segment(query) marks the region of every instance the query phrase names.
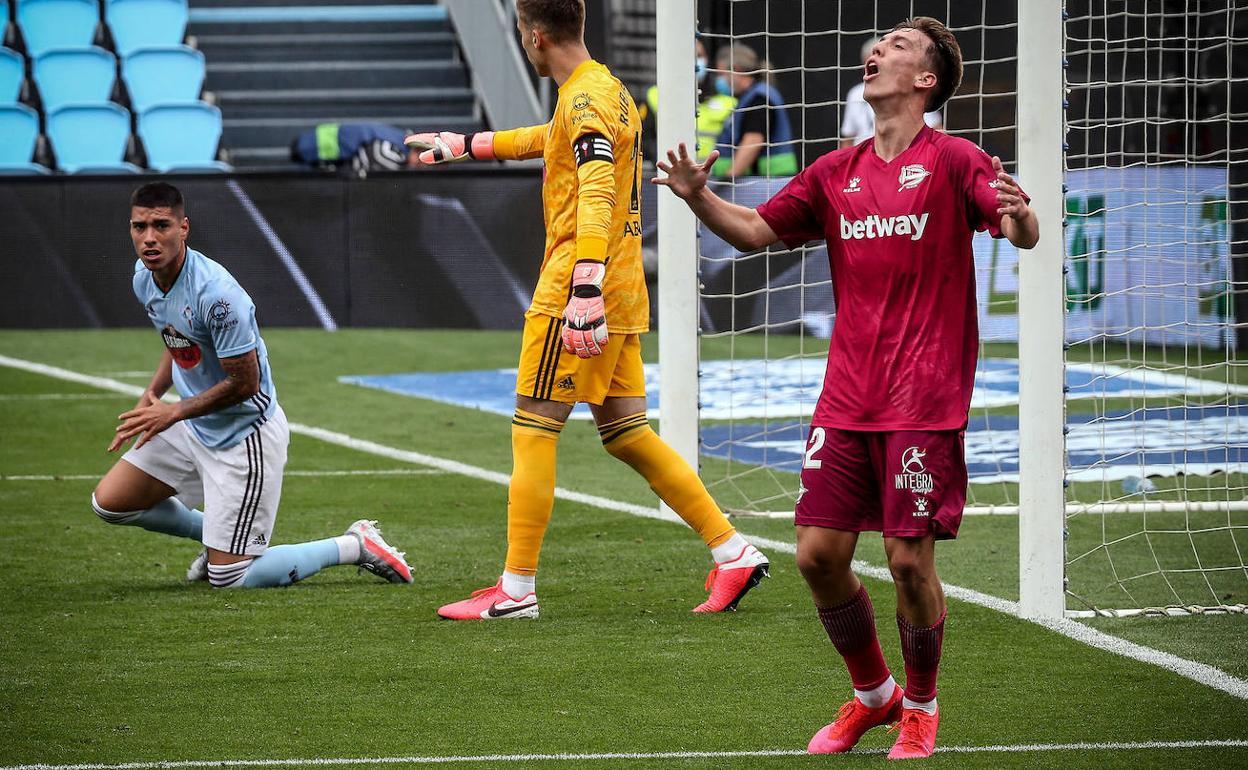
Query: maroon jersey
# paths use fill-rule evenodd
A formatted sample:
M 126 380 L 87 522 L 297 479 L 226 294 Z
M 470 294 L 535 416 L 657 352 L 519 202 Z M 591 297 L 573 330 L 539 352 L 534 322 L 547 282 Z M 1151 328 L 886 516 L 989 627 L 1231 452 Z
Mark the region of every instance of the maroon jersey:
M 790 181 L 780 192 L 756 210 L 788 247 L 824 238 L 830 261 L 836 316 L 822 392 L 811 425 L 861 431 L 956 430 L 966 426 L 978 349 L 978 335 L 972 238 L 975 231 L 987 229 L 994 237 L 1002 237 L 991 158 L 974 143 L 923 127 L 904 153 L 886 164 L 874 151 L 874 140 L 824 155 Z

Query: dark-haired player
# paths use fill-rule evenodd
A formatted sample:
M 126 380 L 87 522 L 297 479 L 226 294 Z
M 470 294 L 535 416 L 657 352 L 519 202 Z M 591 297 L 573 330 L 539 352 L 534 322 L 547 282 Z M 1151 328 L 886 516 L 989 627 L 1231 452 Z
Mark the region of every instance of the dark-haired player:
M 1036 245 L 1040 229 L 1026 197 L 999 163 L 969 141 L 937 132 L 924 124 L 923 113 L 940 109 L 961 83 L 961 51 L 951 32 L 935 19 L 920 17 L 902 22 L 875 45 L 864 66 L 864 92 L 877 118 L 872 140 L 823 155 L 757 210 L 730 204 L 705 187 L 713 157 L 700 165 L 689 158 L 683 145 L 658 167 L 668 176 L 654 180 L 678 194 L 710 228 L 741 251 L 755 250 L 780 240 L 791 248 L 810 240 L 827 240 L 837 312 L 822 393 L 813 416 L 796 511 L 799 567 L 809 585 L 824 629 L 847 664 L 855 694 L 808 746 L 810 753 L 848 752 L 871 727 L 900 720 L 900 731 L 889 758 L 923 757 L 933 753 L 939 717 L 935 689 L 947 608 L 935 566 L 935 541 L 956 536 L 964 505 L 967 479 L 963 445 L 978 347 L 972 236 L 981 229 L 1025 249 Z M 896 684 L 882 655 L 868 593 L 850 567 L 860 531 L 882 531 L 897 596 L 897 618 L 906 673 L 905 689 Z
M 133 290 L 163 340 L 164 350 L 152 380 L 133 409 L 124 413 L 108 451 L 115 451 L 131 438 L 138 439 L 96 486 L 91 505 L 102 520 L 200 541 L 206 547 L 188 573 L 188 580 L 208 579 L 214 588 L 287 586 L 333 564 L 356 564 L 394 583 L 412 583 L 411 572 L 402 555 L 384 541 L 373 522 L 364 519 L 354 522 L 341 537 L 270 547 L 289 441 L 287 421 L 278 401 L 264 341 L 260 336 L 251 299 L 224 267 L 186 245 L 190 224 L 180 190 L 162 181 L 140 186 L 131 197 L 129 228 L 137 257 Z M 182 400 L 167 404 L 160 397 L 175 385 Z M 202 500 L 203 512 L 187 506 Z
M 583 41 L 584 7 L 582 0 L 517 0 L 517 25 L 525 53 L 538 75 L 552 77 L 559 86 L 555 115 L 548 124 L 464 136 L 447 132 L 410 135 L 406 143 L 421 149 L 421 162 L 438 163 L 469 159 L 543 159 L 546 246 L 537 287 L 525 320 L 512 431 L 513 468 L 508 497 L 508 548 L 503 574 L 496 584 L 438 610 L 443 618 L 461 620 L 537 617 L 536 574 L 541 545 L 553 506 L 557 443 L 571 409 L 578 401 L 589 404 L 606 450 L 641 474 L 655 491 L 710 547 L 715 564 L 707 581 L 712 593 L 694 612 L 733 611 L 741 599 L 767 572 L 768 559 L 734 530 L 691 467 L 656 435 L 647 423 L 644 376 L 638 336 L 648 330 L 649 306 L 642 265 L 640 209 L 641 129 L 636 106 L 627 89 L 603 65 L 591 59 Z

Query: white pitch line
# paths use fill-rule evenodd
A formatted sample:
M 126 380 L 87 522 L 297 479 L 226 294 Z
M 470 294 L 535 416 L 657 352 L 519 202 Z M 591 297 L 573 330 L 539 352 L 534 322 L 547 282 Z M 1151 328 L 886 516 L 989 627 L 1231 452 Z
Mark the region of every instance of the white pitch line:
M 578 762 L 616 760 L 657 760 L 758 758 L 806 756 L 805 750 L 783 749 L 764 749 L 749 751 L 714 751 L 638 752 L 431 756 L 226 760 L 188 760 L 133 762 L 113 764 L 90 763 L 74 764 L 32 764 L 0 766 L 0 770 L 170 770 L 205 767 L 280 767 L 418 764 L 525 762 Z M 1118 751 L 1208 748 L 1248 748 L 1248 740 L 1223 740 L 1157 741 L 1139 742 L 1069 743 L 974 746 L 943 746 L 935 748 L 936 754 L 1011 753 L 1027 753 L 1077 751 Z M 887 748 L 855 750 L 855 755 L 884 754 Z
M 1107 634 L 1072 619 L 1030 620 L 1049 630 L 1092 647 L 1156 666 L 1248 701 L 1248 680 L 1237 678 L 1215 667 L 1189 660 Z M 509 475 L 446 459 L 387 446 L 333 431 L 290 422 L 290 431 L 344 447 L 504 485 L 509 485 Z M 143 388 L 105 378 L 99 378 L 44 364 L 0 355 L 0 365 L 7 366 L 138 397 Z M 556 487 L 556 498 L 643 517 L 683 523 L 674 513 L 664 513 L 657 507 L 641 506 Z M 1019 618 L 1019 608 L 1017 603 L 959 586 L 943 584 L 947 596 Z M 854 568 L 859 574 L 892 583 L 889 569 L 855 560 Z M 794 554 L 796 550 L 793 542 L 748 536 L 754 544 L 775 551 Z
M 282 477 L 355 477 L 378 476 L 413 476 L 440 475 L 445 472 L 435 469 L 403 469 L 384 469 L 370 470 L 366 469 L 346 470 L 285 470 Z M 0 481 L 66 481 L 99 480 L 102 474 L 91 474 L 11 475 L 0 474 Z

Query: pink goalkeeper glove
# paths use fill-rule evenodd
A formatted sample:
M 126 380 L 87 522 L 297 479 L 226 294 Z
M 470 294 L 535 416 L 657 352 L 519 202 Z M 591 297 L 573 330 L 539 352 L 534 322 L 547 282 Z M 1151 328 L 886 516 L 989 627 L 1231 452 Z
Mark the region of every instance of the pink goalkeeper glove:
M 583 359 L 601 354 L 608 339 L 608 331 L 605 315 L 605 306 L 601 288 L 605 274 L 605 264 L 589 260 L 575 263 L 572 275 L 572 295 L 563 314 L 565 325 L 561 333 L 563 349 Z
M 404 143 L 415 150 L 421 151 L 417 159 L 423 164 L 436 164 L 461 161 L 469 159 L 480 160 L 494 160 L 493 141 L 494 132 L 481 132 L 465 135 L 444 131 L 435 133 L 419 133 L 405 136 Z

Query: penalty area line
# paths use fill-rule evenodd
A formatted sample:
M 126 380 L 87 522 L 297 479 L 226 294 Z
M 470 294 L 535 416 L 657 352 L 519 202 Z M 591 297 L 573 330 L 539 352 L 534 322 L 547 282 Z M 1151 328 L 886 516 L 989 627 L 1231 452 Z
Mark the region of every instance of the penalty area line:
M 1248 700 L 1248 681 L 1231 675 L 1217 668 L 1110 635 L 1075 620 L 1063 618 L 1054 620 L 1026 619 L 1051 631 L 1094 648 L 1155 666 L 1244 700 Z M 510 475 L 456 461 L 376 443 L 326 429 L 290 422 L 290 431 L 326 442 L 383 457 L 508 486 Z M 143 388 L 114 380 L 92 376 L 45 364 L 0 355 L 0 365 L 139 397 Z M 679 517 L 656 506 L 642 506 L 556 487 L 556 498 L 604 509 L 683 524 Z M 1022 619 L 1017 603 L 971 589 L 944 583 L 946 596 Z M 792 542 L 745 535 L 758 547 L 794 555 L 797 549 Z M 887 582 L 893 582 L 889 569 L 856 560 L 853 565 L 858 574 Z
M 388 765 L 413 764 L 417 765 L 481 763 L 532 762 L 585 762 L 611 760 L 660 760 L 794 757 L 807 755 L 804 750 L 778 749 L 765 749 L 750 751 L 705 751 L 521 754 L 334 758 L 148 761 L 112 764 L 94 763 L 70 764 L 32 764 L 0 766 L 0 770 L 174 770 L 184 768 L 217 767 L 278 767 Z M 1248 740 L 1214 740 L 1125 742 L 1095 742 L 970 746 L 944 746 L 935 748 L 937 754 L 1018 753 L 1114 751 L 1221 748 L 1248 748 Z M 856 755 L 884 754 L 887 748 L 855 750 Z

